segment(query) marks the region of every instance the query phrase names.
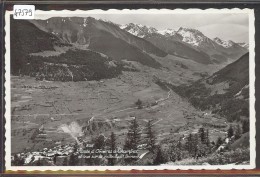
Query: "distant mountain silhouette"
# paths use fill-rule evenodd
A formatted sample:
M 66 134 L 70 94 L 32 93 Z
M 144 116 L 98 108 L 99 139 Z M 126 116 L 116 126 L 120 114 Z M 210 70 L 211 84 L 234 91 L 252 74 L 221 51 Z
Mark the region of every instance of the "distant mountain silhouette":
M 125 30 L 132 34 L 145 39 L 149 41 L 155 45 L 159 48 L 165 51 L 170 54 L 179 56 L 193 60 L 199 63 L 208 64 L 213 63 L 220 64 L 229 60 L 231 60 L 231 62 L 240 57 L 248 51 L 248 45 L 244 43 L 236 43 L 232 41 L 225 41 L 218 38 L 211 39 L 206 36 L 198 30 L 190 28 L 185 28 L 181 27 L 176 31 L 172 29 L 158 30 L 152 27 L 148 27 L 143 25 L 130 23 L 131 24 L 121 25 L 120 27 Z

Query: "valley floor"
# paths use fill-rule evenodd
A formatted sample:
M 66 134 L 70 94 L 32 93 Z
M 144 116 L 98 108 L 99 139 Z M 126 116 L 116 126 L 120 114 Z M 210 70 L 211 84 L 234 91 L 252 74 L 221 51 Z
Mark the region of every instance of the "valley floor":
M 28 151 L 34 151 L 48 147 L 52 147 L 58 144 L 63 144 L 75 142 L 75 138 L 82 135 L 81 127 L 88 127 L 88 133 L 85 139 L 90 139 L 100 134 L 107 136 L 114 131 L 118 139 L 119 147 L 123 145 L 129 122 L 135 116 L 142 127 L 146 124 L 148 120 L 153 119 L 158 142 L 171 140 L 177 140 L 181 137 L 193 132 L 197 132 L 200 127 L 211 127 L 211 125 L 220 125 L 225 128 L 210 128 L 209 133 L 212 141 L 215 141 L 219 136 L 224 137 L 226 133 L 227 125 L 225 119 L 215 115 L 197 110 L 186 101 L 169 89 L 167 90 L 163 89 L 153 82 L 153 80 L 149 74 L 144 72 L 125 72 L 117 78 L 98 81 L 72 82 L 63 82 L 35 81 L 35 78 L 13 76 L 11 89 L 12 95 L 12 153 L 18 153 Z M 138 109 L 135 103 L 139 98 L 143 103 L 142 109 Z

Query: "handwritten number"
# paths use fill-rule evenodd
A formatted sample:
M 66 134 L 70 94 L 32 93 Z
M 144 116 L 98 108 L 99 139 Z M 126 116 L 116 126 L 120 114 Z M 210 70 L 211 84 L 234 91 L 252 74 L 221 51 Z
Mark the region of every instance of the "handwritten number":
M 24 16 L 24 14 L 23 10 L 20 10 L 21 12 L 20 11 L 21 15 L 19 16 Z
M 32 16 L 32 10 L 30 9 L 15 9 L 14 14 L 15 17 L 22 16 Z
M 15 14 L 13 15 L 17 16 L 15 17 L 20 16 L 21 10 L 22 9 L 16 9 L 15 12 Z
M 29 16 L 32 16 L 32 11 L 33 10 L 29 9 Z

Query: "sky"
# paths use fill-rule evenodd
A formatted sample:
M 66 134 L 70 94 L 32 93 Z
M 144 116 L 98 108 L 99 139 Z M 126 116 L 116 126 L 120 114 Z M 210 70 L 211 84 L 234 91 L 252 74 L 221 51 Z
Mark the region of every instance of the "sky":
M 181 27 L 191 28 L 198 29 L 208 37 L 211 38 L 218 37 L 224 40 L 232 40 L 235 42 L 244 42 L 248 43 L 249 39 L 249 19 L 248 14 L 243 13 L 215 14 L 207 14 L 202 14 L 91 14 L 69 15 L 65 14 L 61 16 L 77 16 L 86 17 L 90 16 L 99 19 L 108 20 L 115 23 L 120 24 L 136 23 L 149 26 L 154 27 L 159 30 L 167 29 L 168 28 L 177 30 Z M 41 19 L 49 18 L 56 15 L 44 15 Z

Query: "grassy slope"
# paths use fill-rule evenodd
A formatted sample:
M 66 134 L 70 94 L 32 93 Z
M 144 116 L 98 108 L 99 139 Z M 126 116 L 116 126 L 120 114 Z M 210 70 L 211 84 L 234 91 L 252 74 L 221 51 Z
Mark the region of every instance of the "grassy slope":
M 154 68 L 158 68 L 161 66 L 158 62 L 135 46 L 129 44 L 123 40 L 115 37 L 109 33 L 104 31 L 96 31 L 97 34 L 91 38 L 91 40 L 89 48 L 96 51 L 101 52 L 117 60 L 125 60 L 136 61 L 144 65 L 146 65 Z
M 191 103 L 196 107 L 200 109 L 204 110 L 208 109 L 213 110 L 214 113 L 218 113 L 228 118 L 229 121 L 238 120 L 240 119 L 240 115 L 246 116 L 248 117 L 246 109 L 248 110 L 249 105 L 248 100 L 244 99 L 239 99 L 235 98 L 235 94 L 237 94 L 243 87 L 249 83 L 249 79 L 248 72 L 249 74 L 248 54 L 246 54 L 240 58 L 240 59 L 217 72 L 210 77 L 198 81 L 190 85 L 181 85 L 176 87 L 174 86 L 172 87 L 176 92 L 184 97 L 188 98 Z M 215 85 L 221 82 L 225 82 L 229 83 L 229 88 L 225 90 L 224 94 L 212 94 L 211 87 L 217 86 Z M 246 95 L 245 98 L 249 98 Z
M 71 45 L 67 43 L 63 43 L 62 41 L 52 34 L 43 31 L 39 29 L 33 24 L 27 21 L 21 21 L 11 20 L 12 29 L 16 29 L 11 31 L 11 45 L 12 49 L 11 54 L 12 61 L 11 62 L 11 70 L 12 74 L 16 75 L 20 74 L 25 75 L 36 77 L 39 79 L 53 80 L 68 81 L 77 81 L 98 79 L 115 77 L 120 74 L 122 69 L 120 64 L 116 64 L 113 66 L 109 66 L 109 62 L 113 60 L 112 59 L 90 50 L 69 50 L 59 55 L 55 56 L 49 56 L 29 55 L 32 53 L 37 53 L 45 51 L 55 51 L 55 46 L 65 46 L 70 47 Z

